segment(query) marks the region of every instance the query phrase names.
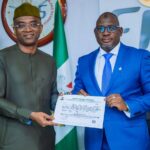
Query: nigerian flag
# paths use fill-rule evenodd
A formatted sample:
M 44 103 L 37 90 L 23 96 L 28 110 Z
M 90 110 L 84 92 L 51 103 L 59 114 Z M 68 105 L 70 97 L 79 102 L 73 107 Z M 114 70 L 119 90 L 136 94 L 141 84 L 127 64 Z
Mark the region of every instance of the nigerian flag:
M 58 91 L 61 92 L 70 92 L 72 87 L 71 77 L 70 70 L 69 60 L 68 55 L 67 46 L 63 22 L 60 6 L 58 0 L 56 3 L 55 11 L 54 30 L 54 38 L 53 51 L 53 55 L 55 59 L 57 67 L 57 81 Z M 58 150 L 78 150 L 77 137 L 77 132 L 75 127 L 71 126 L 57 126 L 56 128 L 55 126 L 56 136 L 56 144 L 55 149 Z

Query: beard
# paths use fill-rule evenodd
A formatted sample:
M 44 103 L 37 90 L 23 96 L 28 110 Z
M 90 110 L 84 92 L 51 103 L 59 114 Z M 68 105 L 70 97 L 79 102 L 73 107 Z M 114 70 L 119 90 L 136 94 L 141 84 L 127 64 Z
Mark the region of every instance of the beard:
M 112 45 L 107 45 L 101 44 L 100 47 L 107 52 L 109 52 L 116 46 Z
M 24 46 L 33 46 L 37 45 L 39 37 L 40 37 L 40 34 L 35 34 L 37 35 L 32 34 L 34 35 L 30 37 L 26 36 L 19 36 L 21 35 L 17 36 L 17 39 L 18 43 L 19 43 Z
M 38 41 L 39 40 L 34 41 L 36 40 L 32 41 L 19 41 L 20 44 L 24 46 L 28 46 L 26 47 L 30 46 L 34 46 L 37 45 Z

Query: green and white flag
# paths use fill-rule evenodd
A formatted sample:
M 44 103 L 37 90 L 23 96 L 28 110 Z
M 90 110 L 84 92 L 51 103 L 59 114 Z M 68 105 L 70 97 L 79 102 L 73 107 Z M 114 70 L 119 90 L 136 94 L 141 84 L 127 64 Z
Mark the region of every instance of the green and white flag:
M 68 55 L 66 39 L 65 34 L 64 27 L 61 10 L 58 0 L 56 3 L 55 11 L 54 30 L 54 38 L 53 51 L 53 55 L 55 59 L 57 67 L 57 81 L 58 91 L 61 92 L 70 92 L 72 88 L 72 83 L 70 69 L 69 59 Z M 58 150 L 78 150 L 77 136 L 77 132 L 75 127 L 71 126 L 57 126 L 56 128 L 55 126 L 56 136 L 56 144 L 55 149 Z

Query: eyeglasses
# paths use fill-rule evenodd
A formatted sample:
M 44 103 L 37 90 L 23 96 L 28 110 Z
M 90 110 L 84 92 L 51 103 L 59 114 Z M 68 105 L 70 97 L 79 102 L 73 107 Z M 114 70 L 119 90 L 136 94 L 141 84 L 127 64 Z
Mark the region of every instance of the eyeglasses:
M 105 32 L 106 29 L 108 31 L 106 32 L 112 33 L 110 32 L 114 32 L 119 28 L 121 27 L 114 25 L 110 25 L 108 26 L 100 26 L 96 27 L 96 30 L 100 31 L 101 33 Z
M 14 28 L 16 28 L 20 30 L 23 30 L 27 28 L 28 27 L 32 29 L 37 29 L 40 25 L 41 27 L 41 23 L 36 22 L 32 22 L 28 24 L 26 23 L 19 23 L 14 25 Z

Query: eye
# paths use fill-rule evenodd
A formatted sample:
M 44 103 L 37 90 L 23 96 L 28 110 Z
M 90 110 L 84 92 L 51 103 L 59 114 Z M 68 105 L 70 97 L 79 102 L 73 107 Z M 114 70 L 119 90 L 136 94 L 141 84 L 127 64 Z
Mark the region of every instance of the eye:
M 17 24 L 13 27 L 17 28 L 22 29 L 26 27 L 26 24 Z
M 109 26 L 109 31 L 112 32 L 117 30 L 117 26 Z
M 32 26 L 30 27 L 36 28 L 38 26 L 37 23 L 34 22 L 30 24 Z
M 99 28 L 100 32 L 104 32 L 105 31 L 105 27 L 104 26 L 100 26 Z
M 30 25 L 32 26 L 30 27 L 36 28 L 42 24 L 36 22 L 32 22 Z

